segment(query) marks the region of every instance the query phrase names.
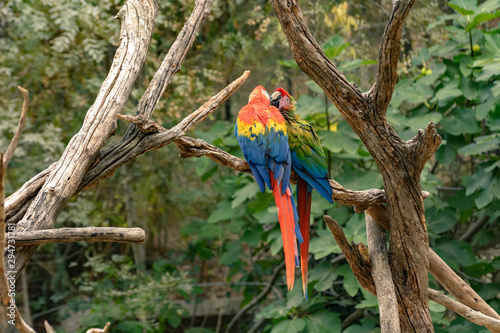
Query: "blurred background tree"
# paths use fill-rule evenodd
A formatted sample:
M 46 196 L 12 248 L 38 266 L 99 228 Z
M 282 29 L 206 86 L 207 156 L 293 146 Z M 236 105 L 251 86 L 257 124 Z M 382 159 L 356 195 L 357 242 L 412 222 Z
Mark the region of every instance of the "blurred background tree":
M 125 169 L 74 198 L 58 219 L 58 226 L 141 226 L 147 230 L 147 241 L 141 251 L 131 245 L 90 243 L 44 245 L 35 253 L 27 272 L 29 284 L 23 290 L 38 328 L 46 318 L 67 331 L 80 331 L 112 321 L 113 332 L 222 332 L 235 312 L 258 296 L 282 259 L 282 245 L 271 193 L 261 193 L 251 177 L 223 168 L 206 158 L 181 160 L 174 145 L 139 157 Z M 431 247 L 496 309 L 500 311 L 500 249 L 497 241 L 500 197 L 500 46 L 499 1 L 455 0 L 447 1 L 423 0 L 416 4 L 404 28 L 399 80 L 387 117 L 404 140 L 433 120 L 445 141 L 422 174 L 423 189 L 432 193 L 425 203 Z M 0 132 L 0 147 L 5 147 L 16 125 L 20 99 L 14 87 L 22 85 L 31 91 L 31 107 L 26 127 L 5 183 L 9 194 L 38 172 L 57 160 L 69 139 L 78 129 L 110 66 L 119 38 L 119 21 L 113 19 L 124 1 L 10 1 L 0 8 Z M 247 83 L 214 114 L 190 134 L 241 157 L 232 129 L 238 111 L 255 85 L 262 84 L 270 91 L 282 85 L 298 99 L 298 112 L 316 128 L 327 154 L 330 176 L 348 189 L 382 188 L 382 179 L 372 158 L 320 88 L 297 68 L 269 1 L 214 0 L 210 14 L 202 25 L 197 40 L 154 113 L 153 119 L 168 129 L 248 68 L 252 73 Z M 335 217 L 351 240 L 367 242 L 363 215 L 354 213 L 350 206 L 328 205 L 315 193 L 312 210 L 315 222 L 312 226 L 309 302 L 304 301 L 299 283 L 292 292 L 286 292 L 284 274 L 280 274 L 269 296 L 239 321 L 236 330 L 243 332 L 368 332 L 377 331 L 377 300 L 360 287 L 321 218 L 326 213 Z M 302 7 L 312 33 L 350 81 L 367 91 L 373 81 L 379 44 L 391 7 L 391 0 L 341 1 L 316 0 L 303 2 Z M 147 62 L 124 113 L 132 114 L 139 98 L 191 12 L 195 0 L 159 1 L 159 11 Z M 481 328 L 430 303 L 437 332 L 482 332 Z M 120 122 L 116 137 L 121 137 L 126 126 Z

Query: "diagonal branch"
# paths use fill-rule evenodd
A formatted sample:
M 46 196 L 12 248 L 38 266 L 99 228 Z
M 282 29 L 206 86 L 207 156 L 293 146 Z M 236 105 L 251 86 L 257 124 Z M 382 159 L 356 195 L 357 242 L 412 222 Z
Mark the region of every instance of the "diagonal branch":
M 334 219 L 329 216 L 325 215 L 324 220 L 345 256 L 356 278 L 362 287 L 374 295 L 380 298 L 374 279 L 372 266 L 374 263 L 370 260 L 370 256 L 366 252 L 366 248 L 363 243 L 355 244 L 352 242 L 349 244 L 342 229 Z M 435 302 L 442 305 L 448 309 L 457 313 L 469 320 L 477 324 L 488 328 L 493 332 L 500 332 L 500 320 L 484 314 L 478 311 L 476 311 L 465 305 L 453 300 L 442 293 L 427 287 L 429 298 Z M 400 297 L 400 291 L 395 289 L 396 294 Z M 386 332 L 394 332 L 394 330 L 389 330 Z
M 136 116 L 144 116 L 148 119 L 150 118 L 159 101 L 161 96 L 170 82 L 173 76 L 180 70 L 182 61 L 193 44 L 200 24 L 209 13 L 212 0 L 197 0 L 193 10 L 189 18 L 184 25 L 163 61 L 153 77 L 147 89 L 141 98 L 137 107 Z M 135 126 L 131 125 L 128 129 L 125 138 L 127 138 L 134 133 L 137 134 Z
M 492 332 L 496 333 L 500 333 L 500 320 L 492 318 L 478 311 L 476 311 L 467 306 L 448 297 L 443 293 L 429 288 L 428 293 L 429 299 L 455 312 L 463 317 L 468 320 L 478 325 L 483 326 L 487 328 Z
M 116 114 L 121 112 L 129 98 L 136 80 L 144 64 L 153 29 L 157 6 L 154 0 L 144 1 L 130 0 L 123 6 L 118 14 L 122 21 L 122 26 L 120 36 L 120 45 L 116 52 L 114 60 L 109 72 L 101 87 L 94 103 L 88 111 L 80 131 L 71 139 L 58 163 L 46 179 L 43 186 L 31 203 L 24 217 L 17 225 L 16 232 L 52 228 L 57 217 L 63 208 L 75 193 L 87 169 L 99 151 L 116 128 Z M 16 264 L 16 271 L 20 272 L 30 259 L 37 247 L 30 246 L 21 248 L 17 251 Z
M 495 319 L 500 319 L 500 317 L 493 308 L 492 308 L 466 283 L 431 249 L 429 247 L 429 271 L 443 287 L 459 301 L 471 308 Z M 389 231 L 389 215 L 386 207 L 379 205 L 374 205 L 367 210 L 367 212 L 380 226 Z
M 373 101 L 376 106 L 376 110 L 383 116 L 385 116 L 385 112 L 391 100 L 397 80 L 397 69 L 399 57 L 402 31 L 403 24 L 405 20 L 416 0 L 392 0 L 393 6 L 391 16 L 385 30 L 380 48 L 378 70 L 375 82 L 369 92 L 366 93 Z
M 294 56 L 295 60 L 300 68 L 310 77 L 323 88 L 329 97 L 340 111 L 347 109 L 353 112 L 352 116 L 355 117 L 354 112 L 359 110 L 357 103 L 358 100 L 364 100 L 363 93 L 353 84 L 349 83 L 341 71 L 339 71 L 329 58 L 325 54 L 320 46 L 313 37 L 304 19 L 297 0 L 273 0 L 273 5 Z

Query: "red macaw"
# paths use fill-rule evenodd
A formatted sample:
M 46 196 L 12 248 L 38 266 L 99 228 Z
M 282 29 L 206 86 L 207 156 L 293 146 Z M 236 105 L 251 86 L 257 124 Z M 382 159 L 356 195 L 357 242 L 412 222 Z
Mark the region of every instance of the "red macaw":
M 289 183 L 291 168 L 291 153 L 289 147 L 286 127 L 284 118 L 277 108 L 270 105 L 270 97 L 266 90 L 260 85 L 253 89 L 249 97 L 249 102 L 239 112 L 235 128 L 235 134 L 243 153 L 262 192 L 264 192 L 266 184 L 272 190 L 278 211 L 278 217 L 282 235 L 285 258 L 287 283 L 289 291 L 293 288 L 295 273 L 295 266 L 299 265 L 297 245 L 296 238 L 301 243 L 303 242 L 298 223 L 298 216 Z
M 294 113 L 296 108 L 296 103 L 294 99 L 287 91 L 282 88 L 278 88 L 271 97 L 271 105 L 277 107 L 283 115 L 285 119 L 288 136 L 288 141 L 291 152 L 292 162 L 292 167 L 298 175 L 297 192 L 297 205 L 299 214 L 300 228 L 304 241 L 300 248 L 300 252 L 304 295 L 307 300 L 307 289 L 308 277 L 307 279 L 309 249 L 312 188 L 316 189 L 328 202 L 333 203 L 332 197 L 333 193 L 328 178 L 328 170 L 324 152 L 321 145 L 321 141 L 310 124 Z

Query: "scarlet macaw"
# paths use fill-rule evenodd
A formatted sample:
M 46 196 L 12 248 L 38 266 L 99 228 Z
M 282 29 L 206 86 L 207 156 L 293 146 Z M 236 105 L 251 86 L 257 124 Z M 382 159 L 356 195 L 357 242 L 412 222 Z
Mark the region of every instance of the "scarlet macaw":
M 243 153 L 262 192 L 264 192 L 266 184 L 272 190 L 278 211 L 278 217 L 282 235 L 285 258 L 287 283 L 289 291 L 293 288 L 295 271 L 294 267 L 299 265 L 298 253 L 296 239 L 301 243 L 303 242 L 298 223 L 298 216 L 289 183 L 291 168 L 291 154 L 288 142 L 287 131 L 284 118 L 277 108 L 270 105 L 270 96 L 262 86 L 258 85 L 250 94 L 248 104 L 240 110 L 235 127 L 235 134 Z
M 333 203 L 332 197 L 333 193 L 328 178 L 328 170 L 324 152 L 322 148 L 320 140 L 313 128 L 307 121 L 303 120 L 295 113 L 296 103 L 294 99 L 287 91 L 282 88 L 278 88 L 271 97 L 271 105 L 277 107 L 285 118 L 288 137 L 288 141 L 291 152 L 292 162 L 292 166 L 298 176 L 297 191 L 297 204 L 299 215 L 300 227 L 300 231 L 304 241 L 300 248 L 300 254 L 304 295 L 307 300 L 307 279 L 309 248 L 312 188 L 316 189 L 328 202 Z

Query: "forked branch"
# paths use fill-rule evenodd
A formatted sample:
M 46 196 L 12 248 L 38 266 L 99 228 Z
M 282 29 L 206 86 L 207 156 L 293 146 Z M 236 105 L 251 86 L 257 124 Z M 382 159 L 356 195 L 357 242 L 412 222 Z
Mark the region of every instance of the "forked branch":
M 378 297 L 377 290 L 373 276 L 373 263 L 370 259 L 370 255 L 363 243 L 356 244 L 348 242 L 342 229 L 334 219 L 329 216 L 325 215 L 324 220 L 345 256 L 356 278 L 363 288 Z M 500 332 L 500 320 L 493 318 L 478 311 L 476 311 L 465 305 L 453 300 L 442 293 L 432 289 L 426 288 L 430 299 L 452 311 L 477 324 L 485 327 L 494 332 Z M 385 332 L 398 332 L 392 329 Z M 395 289 L 395 294 L 399 293 L 398 289 Z

